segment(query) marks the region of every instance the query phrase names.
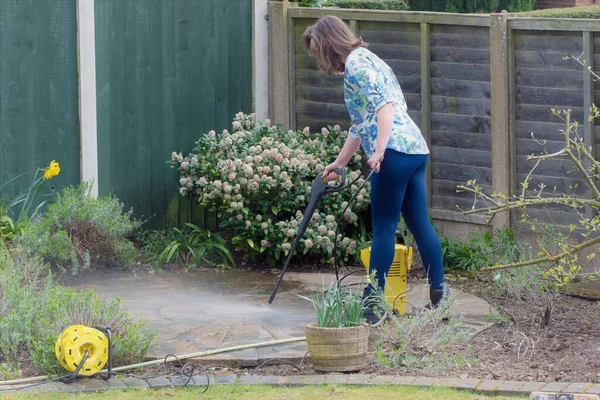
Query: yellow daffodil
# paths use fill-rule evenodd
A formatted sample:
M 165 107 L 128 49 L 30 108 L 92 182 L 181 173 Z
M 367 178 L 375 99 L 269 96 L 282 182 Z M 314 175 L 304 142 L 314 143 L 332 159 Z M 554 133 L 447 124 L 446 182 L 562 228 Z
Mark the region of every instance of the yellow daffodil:
M 57 163 L 54 159 L 46 169 L 44 169 L 44 179 L 50 179 L 56 176 L 60 173 L 60 168 L 59 163 Z

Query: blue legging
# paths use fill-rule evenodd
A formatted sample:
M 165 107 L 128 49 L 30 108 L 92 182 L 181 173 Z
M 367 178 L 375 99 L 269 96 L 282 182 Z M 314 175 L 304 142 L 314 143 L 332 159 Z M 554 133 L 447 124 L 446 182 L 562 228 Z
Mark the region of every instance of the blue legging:
M 380 290 L 385 289 L 385 279 L 393 261 L 395 250 L 395 234 L 401 212 L 408 228 L 414 237 L 427 275 L 430 288 L 435 289 L 442 289 L 443 283 L 443 267 L 441 247 L 439 239 L 430 221 L 428 210 L 426 180 L 427 155 L 410 155 L 387 149 L 378 174 L 373 174 L 371 184 L 371 206 L 373 229 L 373 237 L 371 249 L 370 269 L 376 271 L 376 277 Z

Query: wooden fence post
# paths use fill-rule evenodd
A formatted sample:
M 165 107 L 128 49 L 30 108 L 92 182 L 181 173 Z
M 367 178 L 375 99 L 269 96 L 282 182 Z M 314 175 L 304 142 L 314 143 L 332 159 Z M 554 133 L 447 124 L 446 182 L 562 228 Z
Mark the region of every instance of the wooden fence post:
M 269 1 L 268 10 L 269 21 L 268 32 L 269 47 L 268 51 L 269 63 L 269 117 L 273 123 L 281 124 L 286 129 L 290 127 L 290 94 L 289 73 L 290 71 L 289 58 L 289 43 L 288 8 L 293 4 L 285 0 L 283 1 Z
M 591 109 L 594 103 L 594 79 L 589 70 L 583 68 L 583 78 L 584 114 L 583 118 L 584 132 L 584 142 L 588 151 L 591 151 L 591 154 L 596 155 L 595 136 L 595 122 L 593 118 L 590 121 Z M 594 43 L 593 32 L 587 31 L 583 31 L 583 59 L 587 64 L 592 72 L 594 70 Z M 593 208 L 588 206 L 585 210 L 585 216 L 590 219 L 594 217 L 594 212 Z M 586 188 L 586 198 L 593 198 L 592 189 Z M 588 168 L 592 166 L 590 160 L 584 160 L 584 167 Z
M 268 22 L 266 17 L 268 16 L 268 0 L 254 0 L 253 4 L 253 99 L 254 109 L 257 119 L 262 120 L 268 118 L 268 105 L 269 101 L 268 96 L 269 77 L 268 62 Z
M 492 137 L 492 179 L 493 191 L 497 194 L 511 195 L 511 130 L 510 115 L 515 109 L 509 105 L 514 102 L 510 95 L 510 80 L 515 78 L 511 75 L 509 57 L 512 53 L 509 49 L 509 30 L 507 14 L 491 14 L 490 19 L 490 51 L 491 85 L 491 115 Z M 511 217 L 509 212 L 496 214 L 493 220 L 493 230 L 511 226 Z
M 98 195 L 98 143 L 97 139 L 96 74 L 95 41 L 95 27 L 94 0 L 77 0 L 77 35 L 79 82 L 79 102 L 81 177 L 81 181 L 93 182 L 90 194 L 94 197 Z

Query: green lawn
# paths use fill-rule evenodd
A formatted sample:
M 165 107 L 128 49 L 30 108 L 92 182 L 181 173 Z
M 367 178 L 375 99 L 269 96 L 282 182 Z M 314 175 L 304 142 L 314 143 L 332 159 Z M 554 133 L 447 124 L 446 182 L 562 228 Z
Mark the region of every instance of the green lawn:
M 199 388 L 188 389 L 184 388 L 176 389 L 146 390 L 112 391 L 103 393 L 85 394 L 51 393 L 22 393 L 0 394 L 0 399 L 31 400 L 105 399 L 130 400 L 175 399 L 188 400 L 204 399 L 209 400 L 217 399 L 221 400 L 236 399 L 287 400 L 320 400 L 328 398 L 335 399 L 354 400 L 375 399 L 379 400 L 390 399 L 399 400 L 403 399 L 436 400 L 477 400 L 528 399 L 529 397 L 514 397 L 482 395 L 442 388 L 419 388 L 403 386 L 385 386 L 365 387 L 343 386 L 319 386 L 297 387 L 290 388 L 282 387 L 235 385 L 228 385 L 224 386 L 212 386 L 206 393 L 201 394 L 203 389 Z

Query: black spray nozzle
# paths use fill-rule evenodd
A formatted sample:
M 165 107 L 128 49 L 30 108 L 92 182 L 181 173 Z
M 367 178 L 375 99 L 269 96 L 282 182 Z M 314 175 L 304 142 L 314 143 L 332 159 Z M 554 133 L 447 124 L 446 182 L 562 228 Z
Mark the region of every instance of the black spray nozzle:
M 271 294 L 268 303 L 271 304 L 273 302 L 282 280 L 285 273 L 296 248 L 307 229 L 310 222 L 320 200 L 325 194 L 341 191 L 346 188 L 346 168 L 339 168 L 331 171 L 340 177 L 339 181 L 334 185 L 324 180 L 321 172 L 313 182 L 311 189 L 311 195 L 309 203 L 305 211 L 302 219 L 298 227 L 294 244 L 289 254 L 287 261 Z

